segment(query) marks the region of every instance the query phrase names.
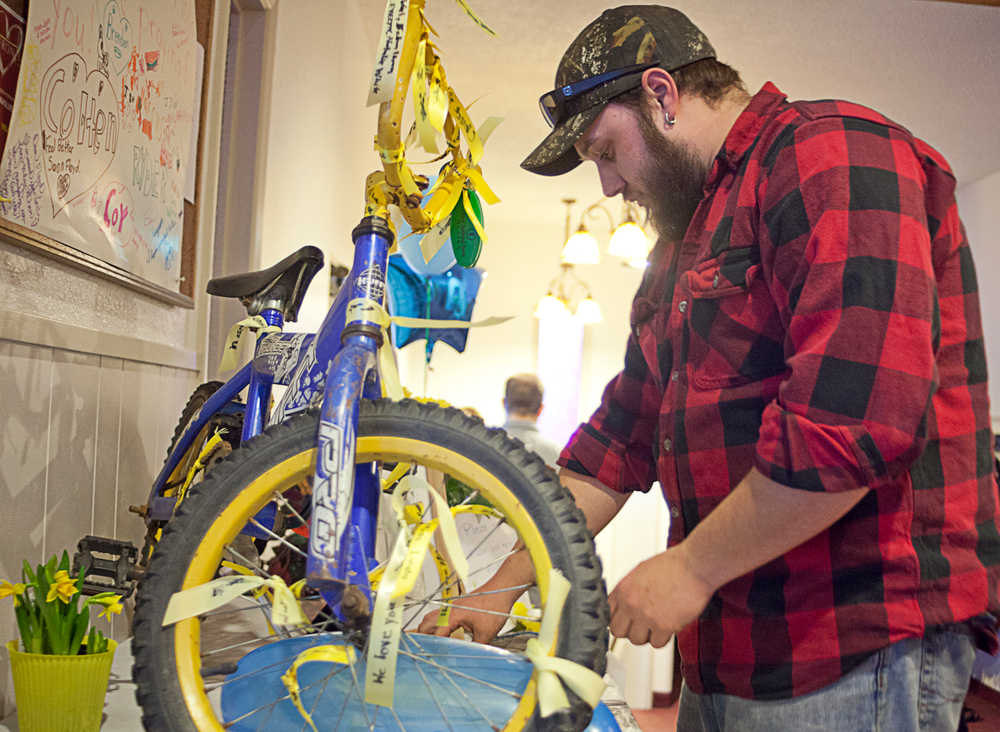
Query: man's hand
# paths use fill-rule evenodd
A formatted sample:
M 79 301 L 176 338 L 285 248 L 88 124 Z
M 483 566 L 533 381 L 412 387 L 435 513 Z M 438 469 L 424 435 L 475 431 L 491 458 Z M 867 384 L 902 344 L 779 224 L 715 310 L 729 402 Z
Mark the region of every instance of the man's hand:
M 699 616 L 713 594 L 713 589 L 695 574 L 685 557 L 681 546 L 666 551 L 640 563 L 616 586 L 609 598 L 611 613 L 610 631 L 617 637 L 627 637 L 633 644 L 640 645 L 648 643 L 657 648 L 664 646 L 672 636 Z
M 438 627 L 437 622 L 439 611 L 434 611 L 425 615 L 417 632 L 449 637 L 457 628 L 462 628 L 472 635 L 472 640 L 481 643 L 489 642 L 498 634 L 505 622 L 515 600 L 509 600 L 508 594 L 501 593 L 478 595 L 474 595 L 455 602 L 452 606 L 448 625 Z

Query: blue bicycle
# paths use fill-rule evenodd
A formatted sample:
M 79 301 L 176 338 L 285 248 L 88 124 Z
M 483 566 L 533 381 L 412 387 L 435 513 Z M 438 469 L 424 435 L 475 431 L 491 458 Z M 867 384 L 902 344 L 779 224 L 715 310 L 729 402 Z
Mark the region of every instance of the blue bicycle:
M 584 729 L 597 700 L 568 666 L 604 674 L 609 610 L 600 567 L 584 518 L 553 472 L 518 442 L 455 409 L 397 397 L 385 313 L 387 261 L 394 239 L 387 207 L 398 207 L 415 232 L 427 232 L 461 206 L 471 216 L 468 197 L 481 178 L 474 149 L 464 153 L 459 140 L 475 134 L 451 89 L 443 130 L 451 155 L 430 192 L 425 178 L 411 173 L 400 151 L 400 124 L 406 85 L 398 81 L 391 101 L 382 103 L 377 141 L 384 167 L 366 181 L 366 214 L 353 232 L 354 264 L 317 334 L 283 334 L 283 322 L 295 318 L 309 281 L 323 265 L 320 250 L 307 246 L 269 269 L 212 280 L 208 292 L 242 300 L 259 331 L 253 358 L 226 383 L 206 385 L 192 396 L 145 509 L 152 554 L 139 587 L 133 630 L 134 676 L 147 730 L 414 729 Z M 441 625 L 453 607 L 466 604 L 505 561 L 531 565 L 533 582 L 490 590 L 524 600 L 498 622 L 500 631 L 492 644 L 412 632 L 436 612 Z M 410 0 L 398 78 L 432 78 L 439 62 L 427 40 L 422 0 Z M 268 409 L 274 384 L 287 387 L 272 409 Z M 413 73 L 414 64 L 425 64 L 428 74 Z

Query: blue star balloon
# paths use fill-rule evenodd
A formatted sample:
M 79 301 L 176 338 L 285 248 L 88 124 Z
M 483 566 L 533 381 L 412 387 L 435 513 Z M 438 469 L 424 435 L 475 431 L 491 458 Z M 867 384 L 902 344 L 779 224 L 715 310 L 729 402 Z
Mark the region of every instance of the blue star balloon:
M 396 239 L 399 251 L 413 272 L 422 276 L 442 274 L 453 267 L 457 262 L 451 239 L 451 217 L 446 218 L 423 235 L 413 234 L 410 225 L 401 216 L 397 228 L 397 235 Z M 437 247 L 436 252 L 429 261 L 425 261 L 421 246 L 423 240 L 428 241 L 431 251 Z M 438 177 L 430 177 L 427 190 L 420 205 L 425 206 L 431 196 L 430 192 Z
M 471 320 L 472 312 L 483 275 L 482 270 L 465 268 L 457 265 L 440 274 L 427 276 L 415 273 L 402 255 L 395 254 L 389 257 L 388 278 L 388 305 L 391 314 L 397 316 L 442 320 Z M 427 338 L 427 357 L 429 361 L 434 342 L 442 341 L 461 353 L 465 350 L 469 328 L 410 328 L 393 324 L 392 329 L 392 340 L 396 347 L 402 347 L 422 338 Z

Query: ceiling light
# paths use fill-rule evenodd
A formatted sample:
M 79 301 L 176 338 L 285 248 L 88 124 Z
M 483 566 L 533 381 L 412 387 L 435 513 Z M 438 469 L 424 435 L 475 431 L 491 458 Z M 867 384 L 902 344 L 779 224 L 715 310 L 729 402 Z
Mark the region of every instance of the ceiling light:
M 570 315 L 569 310 L 565 302 L 552 294 L 553 293 L 549 293 L 540 299 L 536 307 L 534 314 L 536 318 L 543 319 L 566 317 Z
M 634 260 L 644 260 L 650 247 L 646 234 L 638 224 L 631 220 L 627 220 L 614 230 L 609 245 L 609 253 L 629 261 L 630 265 Z
M 603 321 L 603 316 L 600 305 L 589 295 L 581 301 L 578 306 L 575 314 L 576 318 L 584 324 L 593 324 Z
M 600 256 L 598 243 L 595 237 L 581 224 L 580 228 L 565 243 L 562 250 L 561 259 L 564 264 L 599 264 Z

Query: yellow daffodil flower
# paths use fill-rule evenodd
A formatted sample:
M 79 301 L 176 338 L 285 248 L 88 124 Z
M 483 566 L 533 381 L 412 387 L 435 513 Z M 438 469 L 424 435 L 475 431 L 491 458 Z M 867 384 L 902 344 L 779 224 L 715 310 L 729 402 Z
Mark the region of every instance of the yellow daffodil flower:
M 51 602 L 57 597 L 67 605 L 71 598 L 78 592 L 74 581 L 69 576 L 67 570 L 61 570 L 55 573 L 54 581 L 49 589 L 46 599 L 47 602 Z
M 0 582 L 0 598 L 6 597 L 12 595 L 14 596 L 14 606 L 18 608 L 19 602 L 17 598 L 25 593 L 26 587 L 25 583 L 15 583 L 13 584 L 5 580 Z
M 98 601 L 98 604 L 104 605 L 104 609 L 99 612 L 99 617 L 104 617 L 110 621 L 112 614 L 121 614 L 123 607 L 122 603 L 120 601 L 122 596 L 116 595 Z

